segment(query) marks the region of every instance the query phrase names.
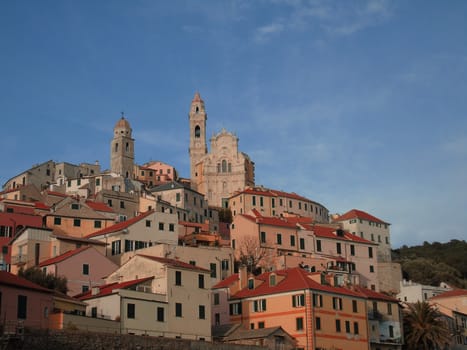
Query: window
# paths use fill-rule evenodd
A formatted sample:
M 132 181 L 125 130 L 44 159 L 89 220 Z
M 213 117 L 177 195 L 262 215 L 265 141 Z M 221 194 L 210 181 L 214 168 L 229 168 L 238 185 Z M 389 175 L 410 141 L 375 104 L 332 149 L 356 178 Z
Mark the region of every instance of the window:
M 129 303 L 127 305 L 127 318 L 132 319 L 136 318 L 135 317 L 135 304 Z
M 341 244 L 342 243 L 338 242 L 336 244 L 336 248 L 337 254 L 341 254 L 342 253 Z
M 341 332 L 341 323 L 339 319 L 337 319 L 335 320 L 336 332 Z
M 294 247 L 295 245 L 295 237 L 296 236 L 292 235 L 290 237 L 290 246 Z
M 87 285 L 82 285 L 82 293 L 84 293 L 88 291 L 89 291 L 89 286 Z
M 297 295 L 293 295 L 292 298 L 292 306 L 295 307 L 303 307 L 305 304 L 305 299 L 304 294 L 299 294 Z
M 262 231 L 260 233 L 260 242 L 262 243 L 266 243 L 266 232 Z
M 392 306 L 389 302 L 387 305 L 387 313 L 388 315 L 392 315 Z
M 217 278 L 217 267 L 216 263 L 210 263 L 210 277 L 213 278 Z
M 346 333 L 350 333 L 351 332 L 350 327 L 351 329 L 350 325 L 350 321 L 345 321 L 345 323 Z
M 248 289 L 254 289 L 254 280 L 255 279 L 252 278 L 248 279 Z
M 61 217 L 55 217 L 54 220 L 54 225 L 61 225 Z
M 95 220 L 94 223 L 94 228 L 101 228 L 101 224 L 102 224 L 100 220 Z
M 373 258 L 373 248 L 371 247 L 368 248 L 369 258 Z
M 300 238 L 299 241 L 299 248 L 300 250 L 304 250 L 305 248 L 305 240 L 304 238 Z
M 354 322 L 354 334 L 358 335 L 359 333 L 359 326 L 358 322 Z
M 121 242 L 119 239 L 118 241 L 114 241 L 112 242 L 111 251 L 111 255 L 116 255 L 121 254 Z
M 113 200 L 109 199 L 107 201 L 108 206 L 111 207 L 112 207 L 112 201 Z
M 229 314 L 232 315 L 238 315 L 242 314 L 242 307 L 241 303 L 232 303 L 234 304 L 229 304 Z
M 80 227 L 81 223 L 81 220 L 79 219 L 74 219 L 73 224 L 74 227 Z
M 274 274 L 270 274 L 269 278 L 269 282 L 270 286 L 275 286 L 276 284 L 276 275 Z
M 255 206 L 256 204 L 256 196 L 252 196 L 252 205 Z
M 253 312 L 261 312 L 266 311 L 266 299 L 260 299 L 258 300 L 254 300 L 253 303 Z
M 323 305 L 323 296 L 320 294 L 313 294 L 313 306 L 318 307 L 322 307 Z
M 221 267 L 222 271 L 228 271 L 229 269 L 229 260 L 225 259 L 224 258 L 221 262 Z
M 271 207 L 274 208 L 275 208 L 275 198 L 271 198 Z
M 316 330 L 321 330 L 321 321 L 320 317 L 316 317 L 315 320 L 315 324 Z
M 164 308 L 162 307 L 157 307 L 157 321 L 160 322 L 164 322 Z
M 182 317 L 182 304 L 180 303 L 176 303 L 175 306 L 175 316 L 178 317 Z
M 261 329 L 265 327 L 265 322 L 264 321 L 260 321 L 259 323 L 258 321 L 258 329 Z
M 303 329 L 303 317 L 299 317 L 297 318 L 296 319 L 296 330 L 298 331 L 302 331 Z
M 170 232 L 174 232 L 175 228 L 175 225 L 173 223 L 169 223 L 169 230 Z
M 147 228 L 148 227 L 151 227 L 151 220 L 146 220 L 145 224 Z
M 198 286 L 200 289 L 204 289 L 205 287 L 204 279 L 204 275 L 203 274 L 199 274 L 198 277 Z
M 176 193 L 176 200 L 178 203 L 181 199 L 181 194 L 180 193 Z
M 124 201 L 120 201 L 120 208 L 124 209 L 125 208 L 125 204 Z
M 17 307 L 17 318 L 20 319 L 26 319 L 27 317 L 27 296 L 22 295 L 18 295 L 17 302 L 18 300 Z
M 203 305 L 199 305 L 199 319 L 205 319 L 205 306 Z
M 322 250 L 321 244 L 321 240 L 317 240 L 316 243 L 316 250 L 319 252 L 323 251 Z
M 352 309 L 354 313 L 358 312 L 358 307 L 357 300 L 352 300 Z
M 391 325 L 389 325 L 389 330 L 388 328 L 389 332 L 389 336 L 390 338 L 394 338 L 394 327 Z
M 354 245 L 350 245 L 350 254 L 353 256 L 355 256 L 355 246 Z
M 89 264 L 83 264 L 82 267 L 82 274 L 85 275 L 89 275 Z
M 97 307 L 92 307 L 91 310 L 91 317 L 96 318 L 97 316 Z
M 337 297 L 333 297 L 333 309 L 338 310 L 342 310 L 342 298 Z
M 125 244 L 124 251 L 126 252 L 133 251 L 133 246 L 134 242 L 131 240 L 125 240 Z
M 281 233 L 277 233 L 276 239 L 276 243 L 279 245 L 283 244 L 282 243 L 282 237 Z
M 72 203 L 71 205 L 71 209 L 76 210 L 80 209 L 79 208 L 79 204 L 77 203 Z
M 370 265 L 369 268 L 370 273 L 374 273 L 374 266 L 372 265 Z
M 219 305 L 220 303 L 220 294 L 218 293 L 214 293 L 214 302 L 213 300 L 214 305 Z
M 175 285 L 180 286 L 182 285 L 182 272 L 180 271 L 175 271 Z
M 100 178 L 96 178 L 96 183 L 95 181 L 96 186 L 100 186 Z

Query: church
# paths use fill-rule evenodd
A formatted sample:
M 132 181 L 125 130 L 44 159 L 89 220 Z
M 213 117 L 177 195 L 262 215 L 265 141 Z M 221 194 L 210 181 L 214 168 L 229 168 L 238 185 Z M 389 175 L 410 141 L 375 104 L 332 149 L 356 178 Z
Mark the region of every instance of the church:
M 197 91 L 192 101 L 189 114 L 190 134 L 190 142 L 189 147 L 191 187 L 195 190 L 203 194 L 208 201 L 210 205 L 227 208 L 228 204 L 228 198 L 236 191 L 240 191 L 249 186 L 254 186 L 255 178 L 255 165 L 248 155 L 238 150 L 238 144 L 239 140 L 236 135 L 224 129 L 210 138 L 210 151 L 208 152 L 206 137 L 206 127 L 207 115 L 204 103 Z

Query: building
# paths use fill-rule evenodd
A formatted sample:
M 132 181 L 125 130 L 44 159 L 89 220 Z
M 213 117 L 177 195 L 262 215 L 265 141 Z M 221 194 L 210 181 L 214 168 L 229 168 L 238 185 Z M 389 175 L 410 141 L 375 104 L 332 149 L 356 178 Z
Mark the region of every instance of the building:
M 413 303 L 425 301 L 438 295 L 452 290 L 453 289 L 446 284 L 441 282 L 440 286 L 435 286 L 423 285 L 412 281 L 408 281 L 404 279 L 405 280 L 400 281 L 400 292 L 397 296 L 398 299 L 403 302 Z
M 118 319 L 121 323 L 121 331 L 125 333 L 182 338 L 186 339 L 211 340 L 211 323 L 209 270 L 203 269 L 196 266 L 173 259 L 154 257 L 143 255 L 136 255 L 107 278 L 108 285 L 95 288 L 77 298 L 88 303 L 87 316 L 102 317 L 113 320 Z
M 87 291 L 91 289 L 95 286 L 99 286 L 104 284 L 104 278 L 116 270 L 119 267 L 111 261 L 95 248 L 91 246 L 82 246 L 82 247 L 72 250 L 44 261 L 39 264 L 39 268 L 48 274 L 52 274 L 57 277 L 66 277 L 68 290 L 67 294 L 73 296 Z
M 325 223 L 329 222 L 329 210 L 321 204 L 294 193 L 289 193 L 282 191 L 275 190 L 262 187 L 248 187 L 242 190 L 236 191 L 229 199 L 228 204 L 234 218 L 238 214 L 244 214 L 255 208 L 264 216 L 276 216 L 293 215 L 313 218 L 314 222 Z
M 280 326 L 297 341 L 297 349 L 309 350 L 314 349 L 329 349 L 333 348 L 351 350 L 357 349 L 368 350 L 369 342 L 366 300 L 365 296 L 359 292 L 351 289 L 320 283 L 321 273 L 311 273 L 299 267 L 264 273 L 258 276 L 247 275 L 245 267 L 241 269 L 239 273 L 213 286 L 213 305 L 214 323 L 227 319 L 229 323 L 240 323 L 244 329 L 259 329 L 276 327 Z
M 105 256 L 109 257 L 112 261 L 119 265 L 121 264 L 121 255 L 126 252 L 134 251 L 162 243 L 176 245 L 178 241 L 178 223 L 177 216 L 168 212 L 158 212 L 151 210 L 138 216 L 97 231 L 86 236 L 86 238 L 99 241 L 106 244 L 106 249 Z
M 123 116 L 117 122 L 114 128 L 113 138 L 111 141 L 111 148 L 110 171 L 125 178 L 132 179 L 134 178 L 134 140 L 132 137 L 132 130 L 128 121 Z
M 168 164 L 158 161 L 151 161 L 140 166 L 136 165 L 136 169 L 135 172 L 137 180 L 145 184 L 147 188 L 150 188 L 174 181 L 178 181 L 178 173 L 174 167 Z
M 210 204 L 210 205 L 226 207 L 228 199 L 234 192 L 244 189 L 247 186 L 254 186 L 254 162 L 250 160 L 249 156 L 244 153 L 238 151 L 238 137 L 224 129 L 220 132 L 212 137 L 209 152 L 206 141 L 206 128 L 207 114 L 205 108 L 204 102 L 197 91 L 192 101 L 189 114 L 190 138 L 189 155 L 190 153 L 190 165 L 191 185 L 193 189 L 203 194 Z
M 384 221 L 372 215 L 360 210 L 353 209 L 340 216 L 337 215 L 333 217 L 333 222 L 340 223 L 344 229 L 354 234 L 378 244 L 377 255 L 378 262 L 391 262 L 390 225 L 390 223 Z
M 33 184 L 37 189 L 41 190 L 47 188 L 51 184 L 55 182 L 55 161 L 50 160 L 43 163 L 35 165 L 31 168 L 15 176 L 7 181 L 3 186 L 3 191 L 15 189 L 24 186 Z
M 3 324 L 3 333 L 17 332 L 19 327 L 49 328 L 49 315 L 53 309 L 53 291 L 42 287 L 25 279 L 5 271 L 0 271 L 0 323 Z
M 250 271 L 259 266 L 263 271 L 288 268 L 299 266 L 305 267 L 312 271 L 332 271 L 339 284 L 360 284 L 372 289 L 377 289 L 378 274 L 376 256 L 376 244 L 345 231 L 334 225 L 314 224 L 311 218 L 293 217 L 269 217 L 263 216 L 255 209 L 246 214 L 236 214 L 231 227 L 231 240 L 235 253 L 236 259 L 242 261 L 242 256 L 248 258 L 243 263 L 248 265 L 252 264 Z

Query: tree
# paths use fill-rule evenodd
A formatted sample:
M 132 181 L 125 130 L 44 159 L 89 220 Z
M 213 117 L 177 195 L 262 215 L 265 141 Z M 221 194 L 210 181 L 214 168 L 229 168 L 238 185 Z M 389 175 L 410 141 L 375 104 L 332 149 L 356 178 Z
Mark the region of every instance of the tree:
M 56 290 L 62 293 L 66 294 L 68 290 L 67 285 L 67 281 L 66 277 L 62 277 L 58 276 L 58 277 L 52 274 L 48 274 L 36 267 L 31 267 L 25 270 L 22 267 L 18 272 L 18 276 L 24 278 L 45 288 Z
M 429 350 L 444 349 L 451 341 L 450 333 L 447 324 L 440 316 L 438 310 L 426 302 L 419 302 L 415 303 L 407 303 L 403 313 L 403 319 L 406 348 L 408 350 Z
M 235 250 L 237 251 L 237 264 L 246 266 L 248 271 L 255 274 L 259 271 L 261 267 L 260 264 L 266 256 L 266 248 L 260 246 L 258 238 L 251 236 L 245 236 L 238 240 Z

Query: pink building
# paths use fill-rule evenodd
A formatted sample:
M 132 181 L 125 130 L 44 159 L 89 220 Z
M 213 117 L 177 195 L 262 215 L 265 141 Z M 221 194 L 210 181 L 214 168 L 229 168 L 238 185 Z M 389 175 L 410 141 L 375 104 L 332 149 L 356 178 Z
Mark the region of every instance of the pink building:
M 39 266 L 48 273 L 52 273 L 56 276 L 63 276 L 67 278 L 68 295 L 75 295 L 86 292 L 96 286 L 104 285 L 104 278 L 117 269 L 117 265 L 102 254 L 98 250 L 91 246 L 85 246 L 80 248 L 72 250 L 60 255 L 42 262 Z
M 7 332 L 15 332 L 20 327 L 48 328 L 49 322 L 49 314 L 52 310 L 53 306 L 53 291 L 42 287 L 36 284 L 5 271 L 0 271 L 0 324 L 4 323 L 4 330 Z

